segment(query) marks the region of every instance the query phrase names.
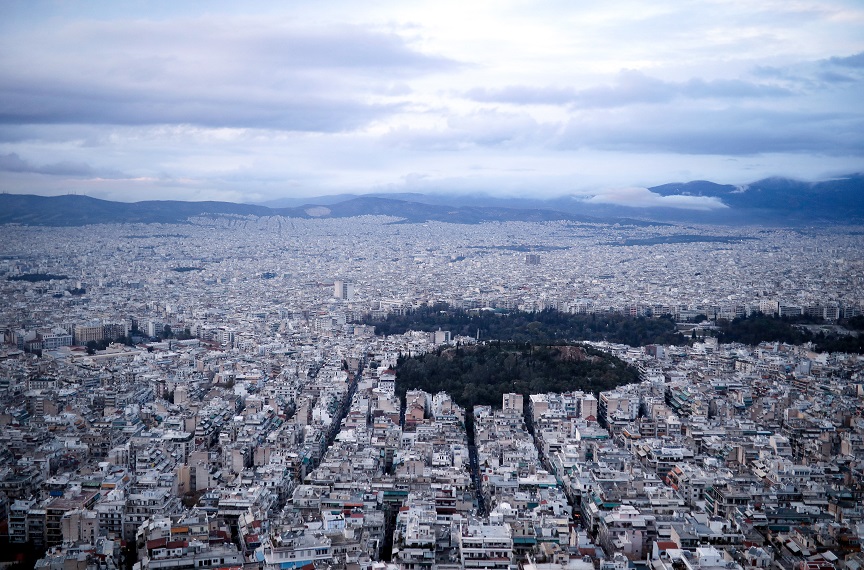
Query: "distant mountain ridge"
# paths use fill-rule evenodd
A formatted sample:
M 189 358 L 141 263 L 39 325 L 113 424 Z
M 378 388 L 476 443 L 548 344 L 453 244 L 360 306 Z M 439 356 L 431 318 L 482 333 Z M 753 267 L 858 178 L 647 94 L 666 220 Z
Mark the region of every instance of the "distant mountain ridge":
M 815 208 L 821 211 L 830 211 L 836 207 L 861 209 L 864 205 L 864 174 L 854 174 L 842 178 L 810 183 L 778 177 L 768 178 L 744 186 L 722 185 L 706 181 L 696 181 L 685 183 L 673 183 L 650 188 L 653 192 L 666 196 L 678 194 L 721 198 L 729 207 L 777 209 L 793 211 L 805 208 Z M 832 202 L 826 203 L 827 198 Z
M 74 226 L 105 223 L 184 223 L 193 217 L 213 215 L 249 216 L 283 216 L 295 218 L 343 218 L 366 215 L 386 215 L 410 223 L 433 221 L 473 224 L 491 221 L 576 221 L 594 223 L 646 224 L 668 222 L 736 224 L 804 225 L 823 224 L 864 224 L 864 174 L 853 174 L 842 178 L 812 183 L 780 178 L 770 178 L 741 186 L 717 184 L 709 181 L 664 184 L 648 189 L 658 196 L 697 196 L 718 199 L 727 207 L 703 211 L 666 207 L 642 207 L 590 202 L 581 197 L 563 196 L 548 199 L 473 195 L 406 193 L 326 196 L 302 199 L 286 198 L 261 204 L 243 204 L 224 202 L 145 201 L 132 203 L 115 202 L 77 195 L 50 197 L 30 195 L 0 194 L 0 223 L 47 226 Z
M 311 204 L 290 208 L 270 208 L 260 205 L 220 202 L 146 201 L 131 203 L 107 201 L 86 196 L 70 195 L 47 197 L 32 195 L 0 194 L 0 224 L 14 224 L 45 226 L 76 226 L 105 223 L 184 223 L 193 217 L 216 215 L 245 216 L 282 216 L 294 218 L 345 218 L 368 215 L 380 215 L 394 217 L 409 222 L 439 221 L 467 224 L 474 224 L 489 221 L 546 221 L 563 220 L 602 223 L 599 219 L 546 209 L 522 209 L 490 207 L 432 205 L 377 197 L 358 197 L 327 205 Z M 644 223 L 633 219 L 632 223 Z
M 737 224 L 805 225 L 823 223 L 864 224 L 864 174 L 852 174 L 835 179 L 818 182 L 807 182 L 775 177 L 740 186 L 701 181 L 670 183 L 648 188 L 652 192 L 660 196 L 699 196 L 719 199 L 727 208 L 699 211 L 668 207 L 647 207 L 587 202 L 583 197 L 567 195 L 550 198 L 501 197 L 482 194 L 410 193 L 392 194 L 376 193 L 363 195 L 367 197 L 383 197 L 433 205 L 470 206 L 527 209 L 545 209 L 608 220 L 624 218 L 669 222 Z M 332 203 L 359 197 L 351 193 L 337 196 L 325 196 L 303 199 L 317 204 Z M 284 198 L 260 204 L 272 207 L 295 205 L 301 200 L 294 198 Z

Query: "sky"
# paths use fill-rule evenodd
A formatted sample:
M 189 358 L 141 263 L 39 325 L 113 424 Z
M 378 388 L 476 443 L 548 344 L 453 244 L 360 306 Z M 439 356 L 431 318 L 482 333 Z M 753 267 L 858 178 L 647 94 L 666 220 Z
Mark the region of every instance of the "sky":
M 3 0 L 0 4 L 0 192 L 50 195 L 74 193 L 121 201 L 164 199 L 263 202 L 279 198 L 377 192 L 474 193 L 536 197 L 575 194 L 597 202 L 708 208 L 721 205 L 682 197 L 661 198 L 645 188 L 665 183 L 701 180 L 740 185 L 773 175 L 816 181 L 864 170 L 864 3 L 859 0 L 730 0 L 484 1 L 340 2 Z

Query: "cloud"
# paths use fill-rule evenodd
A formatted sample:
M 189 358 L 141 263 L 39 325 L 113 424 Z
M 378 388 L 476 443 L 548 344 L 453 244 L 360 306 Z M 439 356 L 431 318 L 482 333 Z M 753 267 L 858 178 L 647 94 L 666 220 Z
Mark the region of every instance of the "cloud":
M 863 81 L 860 70 L 864 70 L 864 52 L 849 56 L 837 56 L 813 60 L 802 60 L 778 66 L 770 65 L 755 65 L 750 72 L 756 77 L 772 79 L 797 90 L 813 93 L 817 93 L 836 88 L 842 88 L 846 84 Z
M 720 199 L 713 197 L 678 195 L 663 196 L 655 193 L 646 188 L 638 187 L 627 187 L 605 190 L 584 200 L 585 202 L 595 204 L 609 204 L 641 208 L 650 207 L 658 207 L 705 211 L 728 208 Z
M 42 174 L 56 176 L 89 177 L 94 175 L 95 173 L 92 167 L 86 163 L 72 162 L 66 161 L 40 166 L 36 166 L 27 161 L 20 158 L 18 154 L 14 153 L 8 153 L 10 154 L 0 155 L 0 171 L 20 173 L 29 173 Z
M 304 131 L 335 132 L 358 128 L 402 109 L 399 100 L 411 91 L 399 81 L 456 68 L 461 64 L 443 57 L 421 53 L 395 33 L 346 25 L 308 27 L 289 22 L 242 19 L 232 22 L 210 18 L 180 21 L 75 22 L 45 36 L 8 37 L 0 42 L 0 71 L 0 124 L 107 124 L 118 125 L 188 124 L 212 127 L 246 127 Z
M 859 81 L 851 76 L 830 71 L 824 71 L 817 75 L 818 79 L 826 83 L 839 84 L 853 83 Z
M 705 80 L 700 78 L 694 78 L 684 82 L 670 82 L 651 77 L 637 70 L 621 70 L 612 84 L 592 87 L 579 90 L 565 87 L 538 87 L 513 85 L 498 89 L 476 88 L 465 92 L 465 97 L 478 102 L 496 102 L 516 104 L 541 104 L 562 105 L 567 104 L 585 108 L 608 108 L 639 104 L 649 104 L 668 103 L 678 98 L 687 99 L 732 99 L 778 97 L 786 97 L 792 95 L 791 91 L 783 87 L 769 84 L 759 84 L 736 79 Z
M 828 62 L 835 65 L 853 68 L 864 68 L 864 51 L 850 56 L 840 57 L 832 57 L 828 59 Z
M 461 66 L 456 61 L 440 56 L 425 54 L 410 47 L 402 37 L 394 33 L 342 24 L 333 26 L 313 28 L 302 26 L 265 29 L 263 35 L 252 30 L 246 30 L 247 36 L 238 38 L 241 45 L 248 46 L 248 56 L 290 68 L 333 69 L 372 72 L 376 74 L 383 70 L 401 77 L 417 76 L 425 73 L 452 70 Z
M 472 147 L 499 147 L 506 148 L 543 143 L 553 136 L 558 127 L 553 124 L 540 123 L 527 113 L 511 113 L 490 109 L 482 109 L 472 113 L 454 114 L 449 117 L 445 126 L 434 128 L 424 128 L 403 126 L 392 130 L 384 137 L 384 142 L 391 145 L 419 150 L 454 150 Z
M 859 113 L 778 111 L 739 107 L 711 109 L 671 107 L 648 110 L 628 110 L 624 112 L 593 112 L 571 120 L 564 128 L 557 147 L 563 150 L 589 148 L 634 152 L 672 152 L 684 155 L 699 154 L 713 154 L 735 156 L 785 152 L 790 153 L 811 152 L 821 154 L 860 154 L 864 149 L 864 117 Z
M 539 87 L 520 85 L 512 85 L 499 89 L 475 88 L 465 92 L 465 97 L 471 100 L 479 102 L 496 102 L 516 104 L 546 104 L 559 105 L 572 102 L 577 96 L 577 91 L 571 88 L 550 87 Z
M 15 153 L 11 153 L 4 155 L 0 155 L 0 170 L 10 172 L 32 172 L 32 166 L 27 162 L 23 160 Z
M 734 99 L 749 98 L 780 97 L 787 97 L 793 94 L 789 89 L 774 85 L 755 84 L 747 81 L 722 79 L 707 81 L 700 79 L 692 79 L 677 87 L 682 95 L 696 99 L 705 98 L 730 98 Z
M 47 94 L 40 86 L 31 85 L 17 88 L 14 92 L 0 90 L 0 103 L 9 111 L 0 111 L 0 124 L 100 124 L 123 125 L 184 124 L 215 128 L 264 128 L 303 131 L 334 132 L 353 129 L 398 110 L 401 106 L 397 104 L 372 104 L 348 98 L 306 97 L 288 96 L 282 99 L 266 94 L 250 94 L 247 99 L 227 93 L 215 92 L 211 94 L 156 93 L 127 97 L 119 93 L 104 93 L 64 91 Z
M 673 84 L 656 79 L 634 70 L 623 70 L 618 75 L 615 82 L 611 85 L 598 86 L 582 90 L 576 93 L 572 103 L 581 107 L 614 107 L 640 103 L 662 103 L 671 101 L 676 95 L 676 90 Z
M 0 6 L 0 83 L 0 177 L 6 191 L 92 191 L 177 196 L 279 195 L 366 191 L 396 183 L 410 171 L 429 176 L 421 183 L 435 189 L 563 193 L 574 189 L 653 184 L 697 178 L 740 183 L 765 175 L 790 173 L 807 178 L 859 169 L 864 151 L 864 120 L 858 88 L 863 79 L 859 29 L 864 10 L 859 0 L 820 3 L 673 2 L 553 3 L 543 7 L 507 0 L 502 3 L 365 3 L 361 10 L 349 3 L 214 2 L 204 11 L 189 3 L 64 3 L 37 1 Z

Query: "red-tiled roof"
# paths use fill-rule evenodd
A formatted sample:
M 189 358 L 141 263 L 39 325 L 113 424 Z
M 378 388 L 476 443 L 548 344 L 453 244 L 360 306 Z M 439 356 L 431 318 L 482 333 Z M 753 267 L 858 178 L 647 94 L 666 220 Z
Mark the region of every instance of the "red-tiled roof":
M 157 539 L 146 541 L 146 546 L 147 550 L 151 550 L 157 548 L 164 547 L 167 543 L 168 539 L 165 537 Z

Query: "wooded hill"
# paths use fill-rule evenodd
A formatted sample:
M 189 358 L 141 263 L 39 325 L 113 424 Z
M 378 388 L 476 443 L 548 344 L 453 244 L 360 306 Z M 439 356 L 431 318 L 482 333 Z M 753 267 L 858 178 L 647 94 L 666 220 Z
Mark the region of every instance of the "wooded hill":
M 612 389 L 620 385 L 638 381 L 638 372 L 619 359 L 591 348 L 577 345 L 546 346 L 527 343 L 510 343 L 492 342 L 485 344 L 449 347 L 414 357 L 400 358 L 397 367 L 396 389 L 401 398 L 409 389 L 421 389 L 432 394 L 442 391 L 448 392 L 456 402 L 470 411 L 474 405 L 492 405 L 500 408 L 503 393 L 520 393 L 526 397 L 531 394 L 580 390 L 593 393 Z

